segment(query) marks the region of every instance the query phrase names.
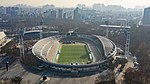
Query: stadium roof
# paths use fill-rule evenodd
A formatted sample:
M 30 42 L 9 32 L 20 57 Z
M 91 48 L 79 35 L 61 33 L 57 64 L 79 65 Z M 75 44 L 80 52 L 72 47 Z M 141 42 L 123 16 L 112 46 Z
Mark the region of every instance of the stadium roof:
M 132 27 L 128 26 L 123 26 L 111 25 L 101 25 L 99 26 L 103 27 L 116 28 L 123 28 L 130 29 Z
M 105 51 L 105 55 L 108 55 L 113 48 L 113 46 L 112 42 L 108 39 L 104 37 L 100 36 L 98 36 L 101 40 L 104 46 Z
M 0 40 L 4 38 L 5 36 L 6 38 L 6 36 L 4 32 L 0 32 Z
M 43 31 L 41 30 L 34 30 L 30 31 L 26 31 L 25 33 L 37 33 Z

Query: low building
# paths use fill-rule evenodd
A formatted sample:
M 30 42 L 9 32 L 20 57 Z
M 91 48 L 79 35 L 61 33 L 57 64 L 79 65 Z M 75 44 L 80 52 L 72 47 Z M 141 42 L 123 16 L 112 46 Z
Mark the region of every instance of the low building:
M 6 42 L 6 36 L 4 32 L 0 32 L 0 46 L 4 43 Z

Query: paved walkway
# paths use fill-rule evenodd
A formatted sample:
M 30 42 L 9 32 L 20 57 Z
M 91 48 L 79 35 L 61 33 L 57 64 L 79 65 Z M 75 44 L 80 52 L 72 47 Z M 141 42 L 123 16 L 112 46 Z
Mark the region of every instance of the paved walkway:
M 93 76 L 89 76 L 77 78 L 61 78 L 53 77 L 49 77 L 49 80 L 43 83 L 44 84 L 94 84 L 95 83 L 95 79 L 97 75 L 91 75 Z
M 119 84 L 124 84 L 122 83 L 124 79 L 124 77 L 123 76 L 126 71 L 129 67 L 133 68 L 134 67 L 133 60 L 130 58 L 129 58 L 127 63 L 126 63 L 124 68 L 122 72 L 119 73 L 116 79 L 116 83 Z

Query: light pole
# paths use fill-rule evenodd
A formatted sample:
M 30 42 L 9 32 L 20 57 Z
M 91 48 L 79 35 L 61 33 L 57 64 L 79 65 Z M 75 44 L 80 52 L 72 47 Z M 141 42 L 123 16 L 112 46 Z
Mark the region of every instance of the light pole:
M 6 68 L 8 72 L 8 67 L 9 61 L 6 62 Z
M 19 43 L 20 49 L 19 47 L 21 60 L 23 62 L 25 58 L 24 55 L 24 43 L 23 39 L 24 33 L 24 28 L 20 30 L 19 35 Z
M 129 52 L 130 40 L 130 33 L 128 29 L 125 29 L 124 32 L 126 37 L 125 50 L 125 56 L 129 56 Z
M 106 34 L 106 38 L 108 38 L 109 30 L 109 28 L 108 21 L 105 21 L 105 25 L 107 25 Z
M 42 28 L 40 31 L 40 38 L 41 40 L 43 36 L 42 35 Z
M 106 35 L 107 39 L 108 37 L 108 32 L 109 32 L 108 28 L 112 28 L 123 29 L 124 31 L 125 36 L 126 36 L 125 49 L 125 56 L 129 57 L 127 56 L 129 56 L 129 52 L 130 40 L 130 34 L 129 29 L 132 27 L 128 26 L 119 26 L 113 25 L 109 25 L 105 24 L 107 25 L 101 25 L 99 26 L 107 28 Z M 107 23 L 106 20 L 105 23 Z

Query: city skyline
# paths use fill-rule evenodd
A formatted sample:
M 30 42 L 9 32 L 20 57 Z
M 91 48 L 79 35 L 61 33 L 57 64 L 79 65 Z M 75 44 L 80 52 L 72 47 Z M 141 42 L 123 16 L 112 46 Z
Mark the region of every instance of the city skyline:
M 146 6 L 150 6 L 150 5 L 149 5 L 150 1 L 146 0 L 141 0 L 143 1 L 139 0 L 131 0 L 133 1 L 129 0 L 62 0 L 64 1 L 56 0 L 43 0 L 45 1 L 41 0 L 36 1 L 38 0 L 0 0 L 1 4 L 0 2 L 0 6 L 12 6 L 18 4 L 23 4 L 30 5 L 35 7 L 44 5 L 48 4 L 52 4 L 56 6 L 57 7 L 76 7 L 78 3 L 79 4 L 85 4 L 87 6 L 92 6 L 94 4 L 98 4 L 96 3 L 107 5 L 120 5 L 126 8 L 133 8 L 137 6 Z

